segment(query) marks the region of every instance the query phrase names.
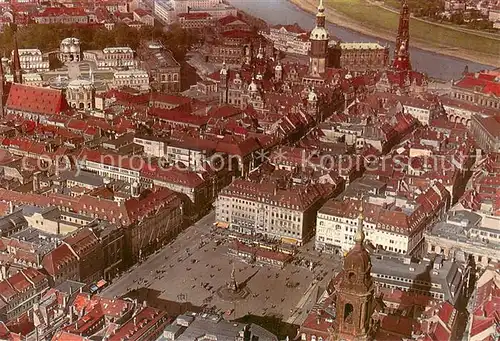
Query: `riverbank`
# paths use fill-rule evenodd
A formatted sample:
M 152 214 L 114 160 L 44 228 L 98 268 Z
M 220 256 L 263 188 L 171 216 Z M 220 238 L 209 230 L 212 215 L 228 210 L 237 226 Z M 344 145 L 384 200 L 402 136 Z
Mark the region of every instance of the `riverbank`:
M 412 36 L 410 45 L 428 51 L 436 53 L 464 59 L 484 64 L 500 67 L 500 46 L 493 38 L 490 42 L 486 37 L 480 40 L 472 38 L 469 42 L 457 41 L 456 34 L 461 32 L 452 32 L 440 31 L 431 24 L 426 24 L 429 27 L 418 27 L 418 31 L 414 28 L 416 20 L 412 19 L 410 30 Z M 363 0 L 326 0 L 325 3 L 327 20 L 335 24 L 369 36 L 380 38 L 385 40 L 394 41 L 398 26 L 397 14 L 368 3 L 369 2 L 358 3 Z M 310 13 L 316 13 L 317 5 L 317 0 L 289 0 L 298 7 Z M 443 44 L 443 41 L 451 41 L 456 42 L 455 46 L 447 45 Z M 456 46 L 458 43 L 470 45 L 471 49 Z M 345 14 L 350 12 L 357 16 L 359 20 L 354 19 Z M 491 54 L 477 51 L 478 45 L 482 50 L 492 51 Z M 363 7 L 354 7 L 357 3 Z M 336 32 L 330 32 L 334 37 Z M 416 22 L 418 25 L 425 24 Z

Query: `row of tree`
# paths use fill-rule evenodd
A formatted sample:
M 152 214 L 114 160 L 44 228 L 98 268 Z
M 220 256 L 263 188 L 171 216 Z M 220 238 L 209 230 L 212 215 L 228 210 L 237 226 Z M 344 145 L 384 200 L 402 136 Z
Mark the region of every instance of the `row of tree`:
M 151 27 L 147 26 L 138 30 L 123 24 L 117 24 L 111 31 L 103 27 L 89 26 L 81 26 L 58 24 L 48 25 L 32 24 L 25 27 L 18 28 L 17 32 L 19 48 L 37 48 L 45 52 L 57 50 L 62 39 L 69 37 L 74 37 L 80 39 L 83 50 L 88 50 L 101 49 L 112 46 L 128 46 L 135 50 L 140 46 L 141 42 L 152 40 L 158 41 L 168 48 L 171 49 L 176 59 L 182 60 L 189 48 L 199 40 L 198 36 L 193 32 L 183 29 L 177 25 L 173 25 L 167 30 L 160 27 Z M 6 27 L 4 31 L 0 34 L 0 50 L 5 56 L 9 56 L 14 44 L 14 33 L 15 29 L 12 27 Z

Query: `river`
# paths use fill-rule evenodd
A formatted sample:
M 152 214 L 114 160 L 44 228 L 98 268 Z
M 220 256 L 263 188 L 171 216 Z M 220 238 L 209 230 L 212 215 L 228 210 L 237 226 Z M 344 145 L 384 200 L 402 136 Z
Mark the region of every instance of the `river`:
M 297 23 L 304 29 L 312 29 L 314 25 L 314 15 L 303 10 L 286 0 L 227 0 L 234 6 L 254 16 L 262 19 L 272 25 L 279 24 L 290 24 Z M 426 73 L 433 78 L 444 80 L 458 79 L 463 71 L 467 64 L 470 72 L 493 68 L 493 67 L 457 58 L 447 56 L 413 47 L 410 49 L 412 65 L 414 69 Z M 394 42 L 387 41 L 382 39 L 369 36 L 329 23 L 328 28 L 331 35 L 337 37 L 346 42 L 378 42 L 382 44 L 388 43 L 392 51 L 394 47 Z

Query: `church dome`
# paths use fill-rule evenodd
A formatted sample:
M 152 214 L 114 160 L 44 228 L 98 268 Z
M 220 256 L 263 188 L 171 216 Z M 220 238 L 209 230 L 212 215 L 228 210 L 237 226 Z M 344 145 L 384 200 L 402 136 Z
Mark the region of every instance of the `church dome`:
M 312 40 L 329 40 L 329 34 L 328 30 L 324 27 L 316 27 L 311 31 L 310 38 Z
M 92 89 L 93 86 L 91 81 L 83 79 L 77 79 L 69 82 L 68 87 L 70 89 L 75 90 L 84 89 L 89 90 L 87 89 Z
M 356 243 L 356 245 L 349 251 L 344 260 L 344 270 L 348 272 L 355 271 L 353 272 L 364 274 L 370 271 L 371 265 L 371 261 L 369 253 L 368 253 L 361 243 Z

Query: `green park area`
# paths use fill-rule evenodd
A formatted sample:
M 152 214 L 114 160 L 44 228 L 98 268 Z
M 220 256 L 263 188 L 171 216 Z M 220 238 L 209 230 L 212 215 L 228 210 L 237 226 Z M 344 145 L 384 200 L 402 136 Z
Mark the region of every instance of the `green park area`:
M 469 32 L 465 32 L 412 18 L 410 24 L 410 33 L 413 41 L 419 42 L 435 48 L 459 48 L 474 53 L 486 54 L 492 56 L 500 56 L 500 38 L 485 36 L 480 33 Z M 339 13 L 357 22 L 368 29 L 372 29 L 375 36 L 377 32 L 394 34 L 397 30 L 399 19 L 398 14 L 366 0 L 325 0 L 325 5 L 336 10 Z

